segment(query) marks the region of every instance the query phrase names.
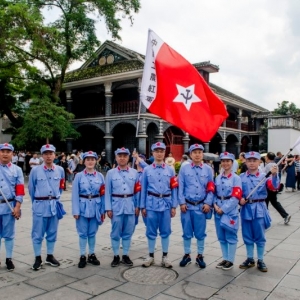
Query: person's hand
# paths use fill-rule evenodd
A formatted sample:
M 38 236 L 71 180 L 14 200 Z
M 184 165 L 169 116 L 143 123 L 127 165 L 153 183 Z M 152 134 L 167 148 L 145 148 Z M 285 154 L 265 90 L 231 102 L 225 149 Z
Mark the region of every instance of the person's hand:
M 13 215 L 15 219 L 19 219 L 21 216 L 21 211 L 20 206 L 15 206 L 13 210 L 12 215 Z
M 139 216 L 140 212 L 140 210 L 137 206 L 137 208 L 135 208 L 135 216 Z
M 171 211 L 171 218 L 175 217 L 176 213 L 176 209 L 174 208 L 172 208 Z
M 111 220 L 113 216 L 113 214 L 112 210 L 108 210 L 107 213 L 107 215 Z
M 247 199 L 246 201 L 245 198 L 241 198 L 241 201 L 240 199 L 239 204 L 243 206 L 244 205 L 247 203 Z
M 103 223 L 105 219 L 105 214 L 101 214 L 101 222 Z
M 187 209 L 187 205 L 185 204 L 181 204 L 180 207 L 180 209 L 182 213 L 186 213 Z
M 208 204 L 204 204 L 202 210 L 204 213 L 208 213 L 210 210 L 210 206 Z
M 147 217 L 146 209 L 144 207 L 142 210 L 142 215 L 143 217 Z
M 276 165 L 275 165 L 271 168 L 270 172 L 271 170 L 271 174 L 275 176 L 277 173 L 278 169 Z
M 73 215 L 73 217 L 77 220 L 78 220 L 80 216 L 78 215 Z

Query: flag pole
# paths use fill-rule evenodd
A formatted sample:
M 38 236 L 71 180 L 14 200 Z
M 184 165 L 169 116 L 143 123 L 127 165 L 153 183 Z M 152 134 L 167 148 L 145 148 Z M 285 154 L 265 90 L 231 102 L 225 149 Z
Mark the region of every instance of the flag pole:
M 300 144 L 300 136 L 295 143 L 292 148 L 290 148 L 288 152 L 280 159 L 276 165 L 278 167 L 285 158 L 292 152 L 294 148 Z M 249 198 L 259 187 L 269 176 L 270 176 L 271 172 L 270 170 L 265 176 L 249 194 L 246 198 L 247 201 Z

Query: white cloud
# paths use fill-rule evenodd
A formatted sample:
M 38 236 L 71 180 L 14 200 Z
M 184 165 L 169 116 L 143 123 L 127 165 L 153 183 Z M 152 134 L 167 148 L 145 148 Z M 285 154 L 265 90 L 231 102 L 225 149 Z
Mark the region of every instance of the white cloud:
M 192 63 L 209 60 L 220 67 L 219 73 L 211 74 L 210 81 L 246 99 L 271 110 L 277 107 L 277 103 L 286 100 L 293 102 L 300 108 L 300 16 L 300 1 L 296 0 L 285 1 L 259 0 L 244 1 L 236 0 L 216 0 L 212 1 L 196 0 L 141 0 L 142 9 L 134 18 L 134 23 L 132 27 L 127 19 L 123 19 L 122 23 L 123 29 L 120 33 L 123 41 L 117 43 L 141 53 L 145 54 L 148 28 L 152 29 L 167 43 Z M 97 25 L 99 39 L 103 42 L 110 37 L 102 23 Z

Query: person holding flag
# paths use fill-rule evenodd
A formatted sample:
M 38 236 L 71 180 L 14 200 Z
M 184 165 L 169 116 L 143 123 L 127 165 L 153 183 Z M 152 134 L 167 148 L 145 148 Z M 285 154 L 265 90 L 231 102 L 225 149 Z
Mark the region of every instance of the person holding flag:
M 1 188 L 0 199 L 0 248 L 2 237 L 5 241 L 6 255 L 6 266 L 8 271 L 13 271 L 15 267 L 12 261 L 15 235 L 15 219 L 19 219 L 21 215 L 21 205 L 23 201 L 23 196 L 25 195 L 24 188 L 24 180 L 23 173 L 20 167 L 11 163 L 14 148 L 11 144 L 5 143 L 0 145 L 0 174 Z
M 216 177 L 215 182 L 216 190 L 214 200 L 215 224 L 217 236 L 222 250 L 223 261 L 217 264 L 216 268 L 225 270 L 229 270 L 233 268 L 238 239 L 237 234 L 239 226 L 239 202 L 242 196 L 241 181 L 240 177 L 232 171 L 233 162 L 235 158 L 233 154 L 226 152 L 220 154 L 221 165 L 223 172 Z
M 261 155 L 257 152 L 252 151 L 245 154 L 246 163 L 248 170 L 240 175 L 242 183 L 242 187 L 243 195 L 240 201 L 241 209 L 240 213 L 242 226 L 242 234 L 244 242 L 246 246 L 247 258 L 239 267 L 242 269 L 247 269 L 255 266 L 254 255 L 254 244 L 256 244 L 257 250 L 257 268 L 262 272 L 267 272 L 268 270 L 263 259 L 264 255 L 266 239 L 265 236 L 265 230 L 271 226 L 271 219 L 266 204 L 265 200 L 267 197 L 267 187 L 271 189 L 277 189 L 280 183 L 279 178 L 277 173 L 278 171 L 277 165 L 272 166 L 270 170 L 271 176 L 264 180 L 266 173 L 260 173 L 258 169 L 260 164 Z
M 177 191 L 178 183 L 175 176 L 175 171 L 170 167 L 164 163 L 165 152 L 166 148 L 165 144 L 161 142 L 158 142 L 150 146 L 154 157 L 154 162 L 145 168 L 142 177 L 142 187 L 140 209 L 142 210 L 142 214 L 146 221 L 146 234 L 148 241 L 149 256 L 144 261 L 142 265 L 144 267 L 150 267 L 154 262 L 154 252 L 158 228 L 161 236 L 162 252 L 163 250 L 161 266 L 168 268 L 172 268 L 172 264 L 168 258 L 169 238 L 171 231 L 171 218 L 175 216 L 177 204 Z
M 203 259 L 205 236 L 206 238 L 206 218 L 210 214 L 214 196 L 215 187 L 213 179 L 213 175 L 210 167 L 202 162 L 203 158 L 203 153 L 204 147 L 200 144 L 194 144 L 190 146 L 189 151 L 192 163 L 185 165 L 180 169 L 178 177 L 179 192 L 178 193 L 178 200 L 181 212 L 181 221 L 183 233 L 183 237 L 184 255 L 180 263 L 180 267 L 184 267 L 191 263 L 191 259 L 190 255 L 191 251 L 191 240 L 194 235 L 197 240 L 197 251 L 196 264 L 202 269 L 206 267 L 206 264 Z

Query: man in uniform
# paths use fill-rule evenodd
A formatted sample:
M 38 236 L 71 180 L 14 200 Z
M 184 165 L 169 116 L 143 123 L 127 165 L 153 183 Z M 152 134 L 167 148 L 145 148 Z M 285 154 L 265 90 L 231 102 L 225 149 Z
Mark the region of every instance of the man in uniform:
M 191 259 L 190 255 L 191 251 L 191 239 L 194 235 L 197 240 L 197 250 L 196 264 L 201 268 L 205 268 L 206 265 L 203 259 L 204 246 L 204 242 L 206 235 L 206 214 L 210 212 L 213 202 L 215 186 L 211 169 L 208 165 L 202 163 L 203 157 L 203 146 L 199 144 L 190 145 L 189 152 L 193 163 L 183 166 L 180 170 L 178 178 L 179 188 L 178 199 L 181 211 L 181 219 L 183 234 L 184 255 L 180 263 L 181 268 L 191 263 Z
M 175 170 L 164 163 L 164 160 L 166 147 L 164 143 L 158 142 L 150 146 L 154 157 L 154 162 L 145 168 L 142 177 L 142 191 L 140 208 L 142 209 L 142 214 L 145 218 L 146 222 L 146 235 L 148 239 L 148 245 L 149 255 L 145 260 L 142 267 L 150 267 L 154 262 L 154 252 L 158 228 L 161 236 L 162 251 L 163 251 L 161 266 L 168 268 L 172 268 L 172 265 L 167 256 L 169 245 L 169 237 L 171 233 L 171 217 L 174 217 L 176 213 L 177 201 L 177 190 L 178 184 L 175 175 Z
M 128 167 L 130 151 L 123 147 L 117 149 L 115 152 L 115 156 L 117 164 L 117 167 L 108 171 L 106 176 L 105 191 L 105 208 L 107 215 L 111 220 L 112 226 L 111 234 L 110 234 L 113 252 L 114 252 L 114 257 L 111 266 L 116 268 L 120 263 L 120 258 L 119 254 L 120 244 L 120 239 L 122 239 L 123 254 L 121 263 L 131 267 L 133 264 L 128 255 L 131 242 L 131 238 L 135 228 L 135 216 L 138 216 L 139 212 L 140 190 L 141 189 L 138 172 L 134 169 Z
M 15 267 L 12 261 L 12 257 L 14 244 L 15 230 L 15 219 L 19 219 L 21 215 L 21 203 L 23 202 L 24 190 L 24 177 L 21 168 L 11 163 L 14 148 L 11 144 L 5 143 L 0 145 L 0 186 L 2 193 L 0 193 L 0 248 L 1 246 L 1 238 L 5 239 L 6 257 L 6 266 L 9 271 L 13 271 Z M 3 194 L 8 202 L 8 204 L 4 199 Z M 14 211 L 12 213 L 11 207 Z
M 32 169 L 30 174 L 28 187 L 30 196 L 32 201 L 33 220 L 32 231 L 32 239 L 35 256 L 35 262 L 32 267 L 33 270 L 39 270 L 43 263 L 41 257 L 42 242 L 45 234 L 46 234 L 47 248 L 47 257 L 45 263 L 55 267 L 57 267 L 61 264 L 53 257 L 54 248 L 57 236 L 57 232 L 59 220 L 62 216 L 58 215 L 60 206 L 63 205 L 59 202 L 61 193 L 64 187 L 65 174 L 63 168 L 53 163 L 55 156 L 55 147 L 49 143 L 41 147 L 41 152 L 44 163 Z
M 240 216 L 241 216 L 242 230 L 242 234 L 245 245 L 246 246 L 247 258 L 239 267 L 242 269 L 247 269 L 255 266 L 254 255 L 254 243 L 257 247 L 257 257 L 258 255 L 257 268 L 262 272 L 267 272 L 268 270 L 263 260 L 266 240 L 265 235 L 265 230 L 270 227 L 271 221 L 265 200 L 267 197 L 267 188 L 274 189 L 278 188 L 280 182 L 277 173 L 278 170 L 276 165 L 272 166 L 270 170 L 272 175 L 264 181 L 256 191 L 249 197 L 250 192 L 256 187 L 261 180 L 265 178 L 265 173 L 260 173 L 258 169 L 261 157 L 259 153 L 253 151 L 245 154 L 246 162 L 248 170 L 240 175 L 242 183 L 243 198 L 239 201 L 242 206 Z

